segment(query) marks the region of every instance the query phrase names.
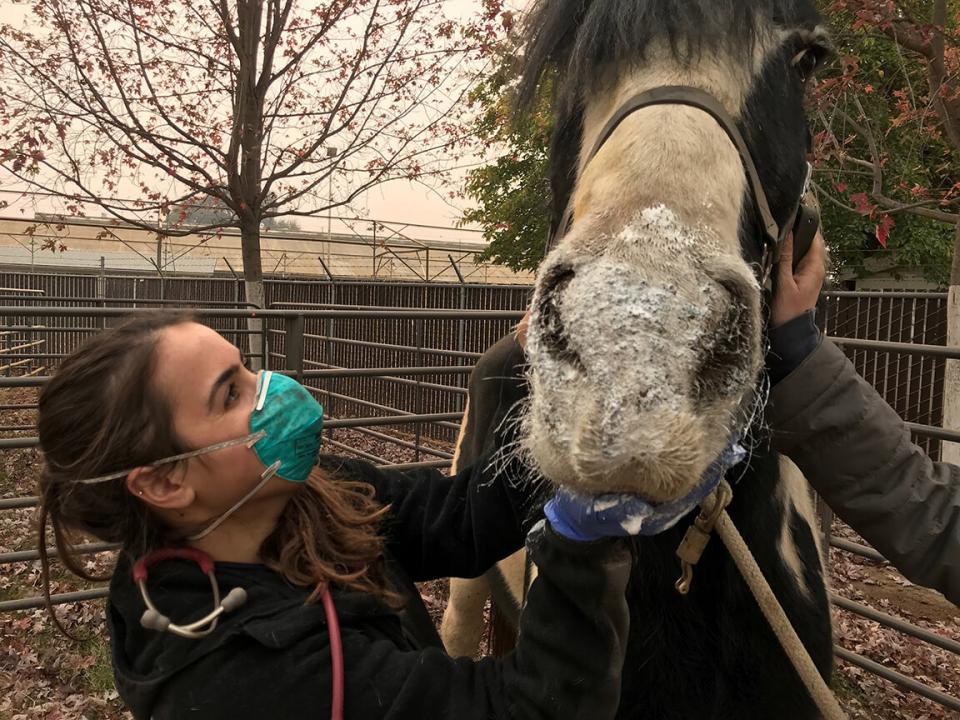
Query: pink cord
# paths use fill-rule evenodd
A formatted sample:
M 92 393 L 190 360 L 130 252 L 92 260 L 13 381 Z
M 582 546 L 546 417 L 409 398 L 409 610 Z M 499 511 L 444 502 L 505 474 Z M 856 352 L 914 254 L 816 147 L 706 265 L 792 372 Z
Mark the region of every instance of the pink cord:
M 331 720 L 343 720 L 344 686 L 343 651 L 339 624 L 334 604 L 328 588 L 326 588 L 322 597 L 327 622 L 331 653 L 333 690 L 331 712 Z

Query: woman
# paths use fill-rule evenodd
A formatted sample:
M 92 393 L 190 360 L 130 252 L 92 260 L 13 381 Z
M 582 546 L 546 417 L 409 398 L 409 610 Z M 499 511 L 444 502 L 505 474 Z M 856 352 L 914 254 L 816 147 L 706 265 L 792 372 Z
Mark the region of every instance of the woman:
M 73 536 L 87 534 L 123 546 L 111 585 L 107 613 L 118 692 L 137 718 L 330 718 L 335 688 L 331 666 L 338 657 L 321 600 L 329 588 L 341 632 L 346 716 L 354 718 L 607 718 L 616 712 L 628 618 L 624 595 L 631 560 L 623 542 L 601 537 L 625 533 L 616 522 L 578 511 L 575 502 L 556 503 L 548 516 L 566 537 L 540 522 L 526 540 L 540 572 L 524 614 L 518 650 L 501 660 L 456 661 L 429 644 L 435 637 L 424 610 L 411 581 L 478 574 L 522 545 L 524 521 L 538 512 L 514 465 L 495 475 L 487 461 L 449 478 L 429 469 L 403 475 L 354 461 L 326 457 L 315 467 L 323 411 L 305 389 L 285 377 L 247 371 L 236 348 L 213 331 L 182 316 L 155 313 L 97 335 L 65 361 L 39 397 L 39 434 L 46 465 L 41 484 L 41 550 L 47 524 L 52 526 L 60 557 L 78 576 L 88 574 L 70 552 Z M 229 608 L 211 632 L 189 639 L 172 633 L 211 610 L 211 582 L 195 563 L 173 558 L 148 567 L 144 596 L 132 578 L 131 562 L 157 549 L 173 546 L 194 548 L 213 558 L 215 578 Z M 143 616 L 147 597 L 157 610 Z

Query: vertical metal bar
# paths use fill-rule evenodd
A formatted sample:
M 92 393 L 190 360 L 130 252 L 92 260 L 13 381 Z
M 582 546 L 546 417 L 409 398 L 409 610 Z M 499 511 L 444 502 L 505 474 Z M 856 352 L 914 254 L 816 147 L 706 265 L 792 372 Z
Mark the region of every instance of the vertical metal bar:
M 864 325 L 864 331 L 862 334 L 858 331 L 855 337 L 864 337 L 869 339 L 870 327 L 870 322 L 872 306 L 872 299 L 868 298 L 866 301 L 866 319 Z M 861 373 L 872 385 L 874 378 L 869 375 L 867 370 L 870 358 L 870 350 L 863 350 L 863 368 Z
M 927 395 L 926 400 L 921 395 L 918 399 L 918 422 L 933 425 L 936 421 L 933 414 L 936 371 L 939 360 L 935 358 L 929 358 L 929 380 L 925 387 Z M 931 316 L 931 300 L 926 298 L 925 303 L 924 344 L 933 344 L 935 337 L 935 328 L 933 324 L 927 331 L 927 321 Z M 927 453 L 931 455 L 931 449 L 937 442 L 929 438 L 924 438 L 919 443 Z M 939 422 L 942 426 L 942 416 Z M 926 405 L 926 412 L 922 409 Z
M 335 319 L 329 316 L 326 321 L 323 361 L 329 368 L 336 365 L 333 354 L 334 350 Z M 335 307 L 338 301 L 337 292 L 337 284 L 329 267 L 322 257 L 317 257 L 328 278 L 328 304 Z M 326 397 L 325 417 L 335 417 L 335 400 L 333 393 L 337 393 L 337 378 L 329 378 L 327 381 L 328 393 Z M 335 429 L 331 427 L 327 428 L 328 439 L 334 440 Z
M 33 354 L 41 353 L 43 349 L 42 344 L 40 349 L 35 349 L 32 344 L 34 340 L 34 335 L 32 331 L 27 331 L 25 334 L 26 344 L 28 344 L 29 351 Z M 26 374 L 30 375 L 35 371 L 35 363 L 39 362 L 34 358 L 32 358 L 28 361 Z M 31 325 L 33 323 L 24 323 L 27 325 Z
M 2 347 L 3 355 L 6 356 L 9 348 L 11 348 L 9 331 L 4 331 L 0 337 L 0 344 Z M 14 325 L 19 324 L 19 318 L 14 317 L 10 320 L 6 320 L 6 315 L 4 319 L 6 325 Z M 3 376 L 7 377 L 11 375 L 11 368 L 4 364 Z
M 105 256 L 100 256 L 100 269 L 97 284 L 97 297 L 100 302 L 98 303 L 101 308 L 106 307 L 105 299 L 105 286 L 106 282 L 105 277 Z M 100 324 L 101 330 L 105 328 L 106 324 L 106 318 L 101 316 Z
M 860 307 L 861 297 L 856 297 L 855 314 L 855 324 L 852 335 L 845 335 L 849 337 L 858 337 L 857 330 L 860 324 Z M 857 350 L 854 348 L 851 359 L 854 366 L 857 367 Z M 859 373 L 861 371 L 857 368 Z
M 926 356 L 921 355 L 917 358 L 920 364 L 918 375 L 917 405 L 915 414 L 911 417 L 903 418 L 908 421 L 925 422 L 922 418 L 923 395 L 924 385 L 923 381 L 925 360 L 927 360 Z M 926 344 L 928 341 L 928 323 L 930 316 L 930 307 L 929 302 L 925 302 L 924 305 L 922 337 L 919 342 Z M 937 360 L 931 358 L 929 361 L 930 368 Z M 924 440 L 923 445 L 925 449 L 929 447 L 928 443 Z M 929 391 L 933 392 L 932 382 L 929 386 Z
M 465 351 L 465 318 L 461 318 L 458 323 L 458 329 L 457 350 L 462 353 Z M 465 285 L 461 284 L 459 290 L 459 308 L 462 312 L 466 308 L 467 294 L 467 289 Z M 456 395 L 456 407 L 457 411 L 463 412 L 466 408 L 467 395 Z M 459 384 L 463 387 L 468 387 L 469 383 L 469 375 L 464 375 L 459 377 Z M 465 365 L 467 361 L 462 354 L 457 361 L 459 365 Z
M 884 353 L 883 376 L 883 385 L 882 396 L 886 399 L 888 389 L 890 373 L 890 362 L 891 352 Z M 894 340 L 892 336 L 894 303 L 894 298 L 889 298 L 889 310 L 887 318 L 886 335 L 885 339 L 889 341 Z
M 932 363 L 930 378 L 929 390 L 928 419 L 927 424 L 943 426 L 943 409 L 941 405 L 941 412 L 938 418 L 935 413 L 935 401 L 937 385 L 937 368 L 940 363 L 934 359 Z M 944 442 L 927 439 L 924 447 L 929 455 L 935 460 L 940 461 L 943 444 Z M 925 303 L 928 309 L 930 308 L 931 299 L 926 299 Z M 937 306 L 943 301 L 933 301 Z M 944 341 L 946 344 L 946 337 Z
M 270 335 L 269 331 L 271 322 L 269 318 L 261 318 L 257 324 L 258 330 L 260 337 L 260 345 L 261 349 L 260 356 L 260 369 L 269 369 L 270 355 Z M 251 323 L 247 322 L 248 329 L 252 329 L 250 327 Z M 253 333 L 248 336 L 253 338 Z
M 883 299 L 878 297 L 877 302 L 876 327 L 874 334 L 874 339 L 881 340 L 881 322 L 883 306 Z M 879 367 L 879 361 L 880 353 L 875 351 L 873 358 L 872 380 L 871 384 L 877 387 L 877 378 Z
M 895 363 L 895 380 L 893 390 L 892 403 L 890 398 L 886 398 L 888 403 L 897 410 L 899 406 L 900 386 L 902 355 L 897 353 Z M 901 307 L 897 340 L 900 342 L 905 342 L 903 334 L 904 330 L 904 317 L 906 314 L 906 304 Z M 910 301 L 910 312 L 912 318 L 916 311 L 916 297 Z
M 906 380 L 904 386 L 904 392 L 902 418 L 909 420 L 910 389 L 913 381 L 914 361 L 913 355 L 905 358 L 906 366 Z M 911 316 L 910 323 L 910 338 L 909 342 L 916 342 L 915 337 L 917 321 L 916 313 Z
M 423 360 L 423 339 L 424 319 L 417 320 L 416 331 L 416 366 L 421 367 L 424 365 Z M 417 375 L 416 382 L 415 413 L 420 416 L 423 412 L 423 390 L 421 380 L 422 376 Z M 421 458 L 421 443 L 422 427 L 420 422 L 415 423 L 415 461 L 419 462 Z
M 285 369 L 293 372 L 298 382 L 303 382 L 304 358 L 304 327 L 305 321 L 302 315 L 284 317 L 284 341 Z
M 234 306 L 240 308 L 240 303 L 241 279 L 225 255 L 221 257 L 234 278 L 233 287 L 233 298 Z M 250 341 L 245 335 L 241 336 L 239 332 L 234 332 L 235 344 L 245 353 L 250 351 Z M 244 322 L 243 319 L 238 317 L 234 321 L 233 325 L 235 331 L 241 330 Z
M 233 291 L 233 302 L 235 307 L 240 307 L 240 283 L 235 281 L 232 285 Z M 235 343 L 238 347 L 244 348 L 244 352 L 249 352 L 249 347 L 243 347 L 248 344 L 244 339 L 243 344 L 241 344 L 242 336 L 238 331 L 234 333 Z M 237 317 L 234 321 L 233 325 L 235 331 L 241 330 L 243 325 L 243 318 Z

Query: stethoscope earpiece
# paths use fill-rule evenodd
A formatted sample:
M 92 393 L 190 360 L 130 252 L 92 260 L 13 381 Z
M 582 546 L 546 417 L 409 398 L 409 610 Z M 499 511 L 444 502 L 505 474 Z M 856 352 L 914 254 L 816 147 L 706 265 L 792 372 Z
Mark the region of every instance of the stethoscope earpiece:
M 144 612 L 140 619 L 141 626 L 147 629 L 162 632 L 167 630 L 171 624 L 169 618 L 153 609 L 148 608 Z
M 247 593 L 242 587 L 237 587 L 232 589 L 222 601 L 220 605 L 224 612 L 230 612 L 242 606 L 247 600 Z

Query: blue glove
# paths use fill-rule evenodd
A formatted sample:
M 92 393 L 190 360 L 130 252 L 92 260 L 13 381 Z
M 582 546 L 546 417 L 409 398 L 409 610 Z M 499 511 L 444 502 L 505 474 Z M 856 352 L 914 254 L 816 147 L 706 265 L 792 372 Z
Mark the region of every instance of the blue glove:
M 608 537 L 640 535 L 649 536 L 658 534 L 672 527 L 683 517 L 713 492 L 728 469 L 743 460 L 747 453 L 735 438 L 704 473 L 696 487 L 681 499 L 659 504 L 651 504 L 634 494 L 612 493 L 595 496 L 580 496 L 561 490 L 545 505 L 544 512 L 554 531 L 564 537 L 579 541 L 593 541 Z

